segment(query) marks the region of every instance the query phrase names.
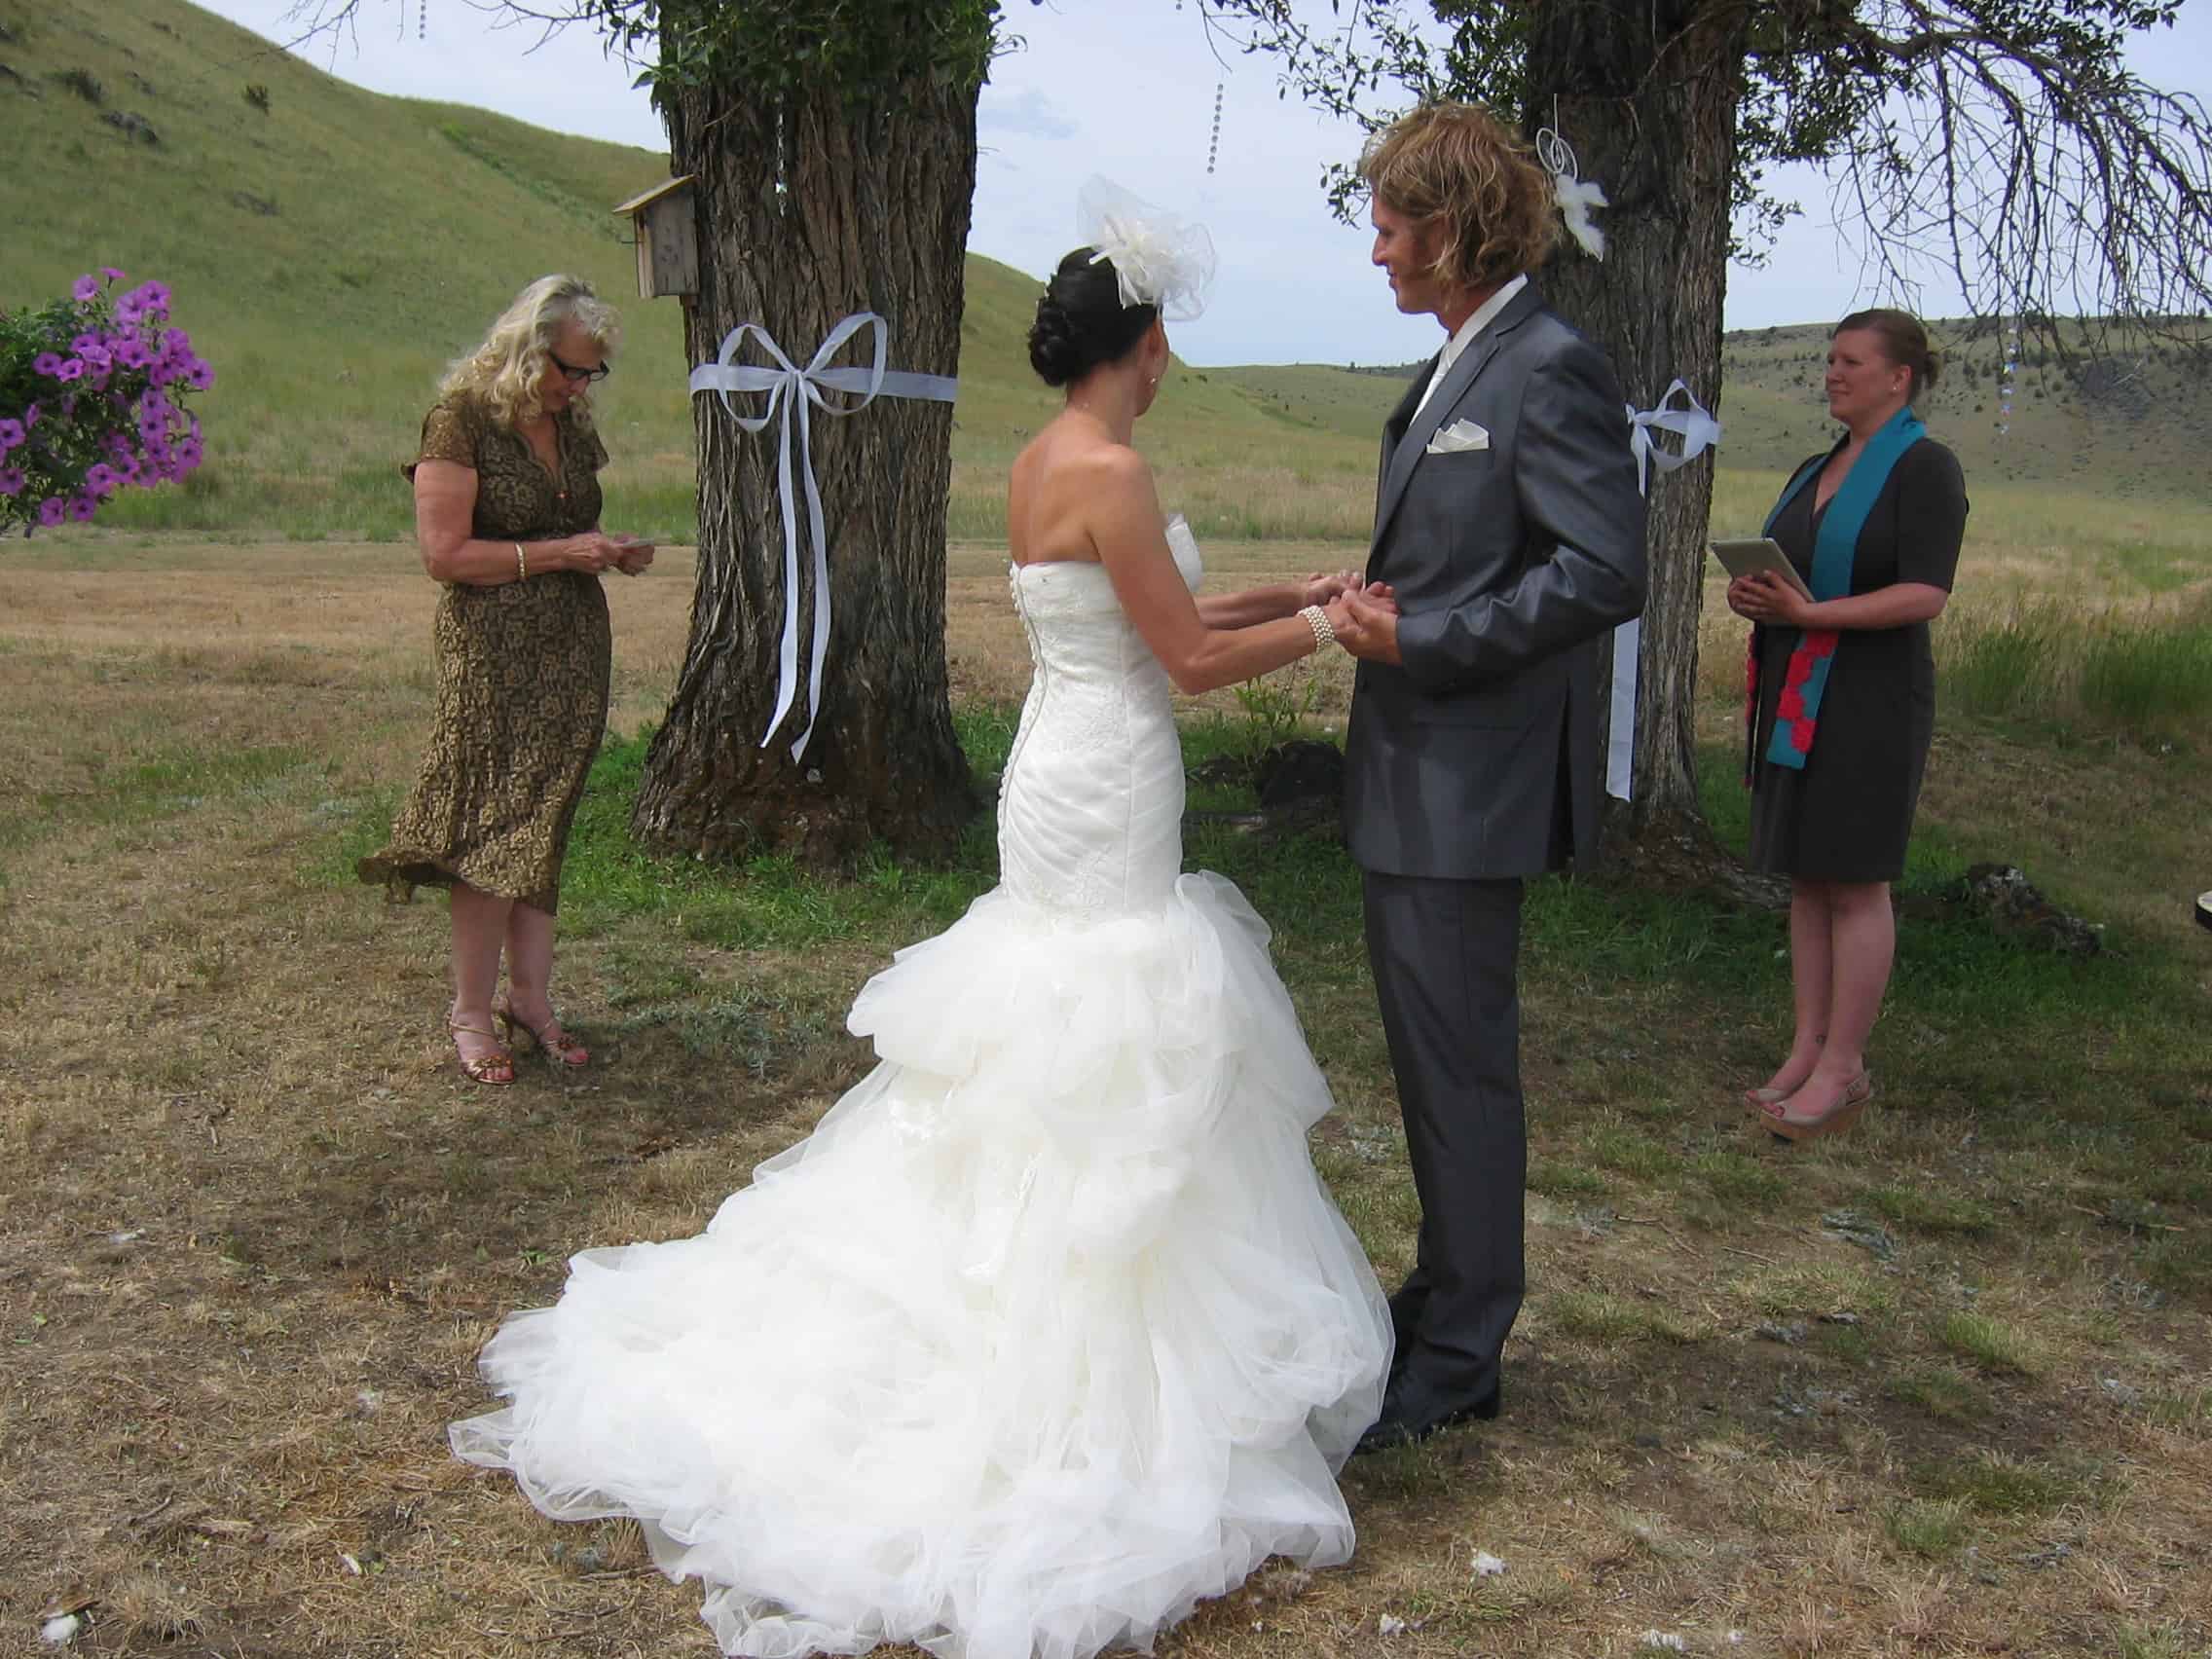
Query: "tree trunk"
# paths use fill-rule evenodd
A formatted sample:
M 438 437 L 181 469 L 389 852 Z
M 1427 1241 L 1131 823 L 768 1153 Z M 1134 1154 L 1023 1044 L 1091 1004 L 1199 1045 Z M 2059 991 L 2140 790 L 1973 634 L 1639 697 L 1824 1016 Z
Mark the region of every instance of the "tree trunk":
M 791 461 L 800 552 L 798 693 L 793 710 L 764 746 L 776 701 L 786 596 L 785 536 L 778 484 L 779 422 L 749 435 L 712 394 L 695 397 L 700 547 L 689 644 L 664 720 L 651 745 L 632 829 L 649 843 L 714 857 L 787 849 L 811 865 L 846 866 L 874 841 L 923 856 L 946 851 L 976 808 L 975 790 L 951 723 L 945 650 L 945 533 L 951 404 L 884 395 L 848 419 L 811 410 L 811 452 L 827 527 L 831 626 L 820 703 L 802 760 L 791 755 L 808 716 L 806 680 L 815 607 L 800 442 L 794 428 Z M 741 87 L 675 90 L 666 108 L 675 171 L 695 174 L 700 290 L 686 312 L 689 361 L 712 361 L 727 332 L 745 321 L 761 325 L 800 369 L 847 314 L 872 310 L 888 321 L 887 369 L 953 376 L 958 364 L 967 236 L 977 159 L 976 90 L 918 80 L 869 103 L 850 104 L 834 89 L 793 95 L 783 107 Z M 866 366 L 866 330 L 834 361 Z M 748 416 L 765 411 L 764 394 L 731 394 Z M 739 362 L 768 361 L 751 345 Z
M 1679 377 L 1705 407 L 1719 416 L 1721 319 L 1730 234 L 1731 178 L 1746 38 L 1743 7 L 1703 0 L 1586 0 L 1542 8 L 1530 44 L 1528 128 L 1556 127 L 1574 148 L 1581 177 L 1603 183 L 1610 203 L 1595 215 L 1606 238 L 1603 264 L 1566 240 L 1543 276 L 1548 299 L 1612 357 L 1628 399 L 1640 410 L 1653 409 L 1671 382 Z M 1697 791 L 1694 738 L 1699 621 L 1714 463 L 1711 453 L 1677 471 L 1648 473 L 1650 593 L 1641 627 L 1632 800 L 1607 826 L 1612 853 L 1708 844 Z

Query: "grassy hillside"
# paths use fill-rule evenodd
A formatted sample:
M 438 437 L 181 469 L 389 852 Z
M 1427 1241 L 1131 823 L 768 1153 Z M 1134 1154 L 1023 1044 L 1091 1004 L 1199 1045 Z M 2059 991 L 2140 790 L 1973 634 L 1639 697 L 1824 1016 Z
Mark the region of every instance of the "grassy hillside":
M 2002 344 L 1987 324 L 1940 320 L 1932 325 L 1947 362 L 1941 383 L 1920 407 L 1936 434 L 1960 453 L 1972 478 L 2207 500 L 2202 456 L 2212 437 L 2212 407 L 2201 363 L 2169 344 L 2135 338 L 2096 350 L 2078 329 L 2070 332 L 2071 362 L 2030 344 L 2014 378 L 2013 409 L 2006 432 L 1998 431 Z M 1828 323 L 1732 332 L 1723 344 L 1723 387 L 1715 411 L 1727 428 L 1719 465 L 1726 471 L 1779 472 L 1831 441 L 1821 385 Z M 1329 365 L 1253 366 L 1218 372 L 1286 421 L 1312 431 L 1341 433 L 1372 443 L 1376 429 L 1404 388 L 1402 373 L 1352 372 Z
M 692 436 L 678 306 L 635 300 L 633 256 L 610 205 L 666 173 L 662 154 L 560 135 L 469 108 L 378 95 L 347 85 L 180 0 L 0 0 L 0 118 L 12 163 L 0 171 L 0 307 L 37 303 L 102 263 L 170 284 L 178 319 L 217 367 L 218 386 L 203 400 L 210 461 L 185 487 L 128 497 L 102 516 L 105 524 L 303 538 L 403 535 L 411 509 L 396 472 L 442 364 L 467 347 L 521 282 L 549 269 L 580 270 L 624 309 L 628 340 L 598 404 L 611 453 L 610 517 L 626 528 L 683 537 L 691 534 Z M 1359 539 L 1369 520 L 1376 427 L 1401 386 L 1389 376 L 1295 365 L 1183 372 L 1144 429 L 1165 498 L 1205 535 Z M 1980 478 L 2010 475 L 2144 492 L 2195 492 L 2212 403 L 2178 364 L 2154 361 L 2098 404 L 2051 368 L 2024 371 L 2011 435 L 1993 434 L 1992 343 L 1968 348 L 1972 373 L 1938 394 L 1929 414 Z M 955 536 L 998 535 L 1004 464 L 1056 404 L 1027 370 L 1022 345 L 1038 282 L 992 261 L 971 258 L 950 520 Z M 1723 467 L 1764 474 L 1820 444 L 1819 327 L 1731 337 Z

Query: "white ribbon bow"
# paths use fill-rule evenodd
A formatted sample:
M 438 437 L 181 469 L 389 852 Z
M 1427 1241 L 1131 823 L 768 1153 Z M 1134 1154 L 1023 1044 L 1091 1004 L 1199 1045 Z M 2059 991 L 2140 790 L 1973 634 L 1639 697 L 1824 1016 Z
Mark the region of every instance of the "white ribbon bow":
M 715 362 L 695 367 L 688 382 L 691 394 L 712 390 L 746 432 L 760 432 L 781 412 L 778 474 L 785 551 L 785 621 L 781 645 L 778 700 L 759 746 L 765 747 L 792 709 L 797 689 L 798 618 L 798 536 L 793 496 L 793 430 L 795 410 L 813 567 L 815 600 L 806 721 L 791 751 L 794 762 L 801 758 L 820 710 L 822 681 L 830 624 L 826 522 L 811 458 L 809 406 L 838 418 L 858 413 L 879 394 L 953 402 L 957 385 L 956 378 L 884 369 L 888 325 L 878 313 L 864 312 L 846 316 L 830 332 L 805 369 L 797 368 L 762 326 L 748 321 L 727 333 Z M 872 330 L 873 359 L 869 366 L 824 367 L 864 326 Z M 746 417 L 729 401 L 731 392 L 767 392 L 768 404 L 758 417 Z M 754 336 L 776 366 L 735 363 L 747 336 Z M 824 388 L 856 396 L 858 401 L 840 408 L 823 397 Z
M 1640 412 L 1632 405 L 1625 406 L 1632 428 L 1631 447 L 1637 460 L 1640 493 L 1647 494 L 1648 468 L 1655 464 L 1662 473 L 1677 469 L 1719 441 L 1723 425 L 1701 405 L 1678 377 L 1672 382 L 1654 409 Z M 1654 429 L 1676 433 L 1682 441 L 1679 453 L 1672 452 L 1657 443 L 1651 434 Z M 1669 407 L 1678 394 L 1686 408 Z
M 1631 447 L 1637 461 L 1640 493 L 1648 495 L 1648 468 L 1655 464 L 1663 472 L 1675 470 L 1720 441 L 1722 424 L 1699 404 L 1682 380 L 1673 380 L 1654 410 L 1639 412 L 1633 405 L 1625 406 L 1631 425 Z M 1624 802 L 1632 798 L 1632 774 L 1641 641 L 1641 618 L 1632 618 L 1618 626 L 1614 635 L 1606 785 L 1607 793 Z M 1669 451 L 1651 436 L 1654 428 L 1675 433 L 1682 439 L 1679 453 Z M 1687 407 L 1669 407 L 1678 394 Z

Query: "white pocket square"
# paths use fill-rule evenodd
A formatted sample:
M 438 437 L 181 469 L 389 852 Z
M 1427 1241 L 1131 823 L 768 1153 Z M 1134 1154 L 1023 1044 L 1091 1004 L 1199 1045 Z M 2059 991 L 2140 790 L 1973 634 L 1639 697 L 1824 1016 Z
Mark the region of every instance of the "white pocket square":
M 1462 419 L 1436 432 L 1425 447 L 1424 454 L 1437 455 L 1485 450 L 1490 446 L 1490 435 L 1486 428 L 1470 421 Z

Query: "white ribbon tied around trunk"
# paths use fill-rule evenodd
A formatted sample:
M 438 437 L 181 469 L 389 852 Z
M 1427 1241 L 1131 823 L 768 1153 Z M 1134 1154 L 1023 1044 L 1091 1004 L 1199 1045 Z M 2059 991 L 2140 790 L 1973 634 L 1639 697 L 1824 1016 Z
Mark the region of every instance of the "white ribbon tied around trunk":
M 1604 234 L 1591 218 L 1591 208 L 1608 205 L 1607 198 L 1601 184 L 1577 178 L 1577 162 L 1573 150 L 1557 130 L 1547 128 L 1538 131 L 1536 144 L 1538 159 L 1553 177 L 1555 200 L 1568 233 L 1587 253 L 1602 261 L 1604 256 Z
M 688 382 L 691 395 L 713 391 L 745 431 L 757 433 L 780 415 L 778 479 L 785 550 L 785 617 L 781 643 L 778 699 L 759 746 L 766 747 L 791 711 L 797 693 L 799 536 L 793 479 L 793 424 L 797 431 L 798 473 L 802 477 L 815 597 L 806 721 L 791 751 L 794 763 L 802 756 L 820 710 L 823 670 L 831 627 L 826 522 L 809 446 L 812 408 L 836 418 L 855 414 L 880 395 L 952 402 L 958 386 L 955 378 L 885 369 L 888 324 L 878 313 L 864 312 L 845 316 L 826 337 L 806 368 L 798 369 L 760 324 L 745 322 L 725 335 L 715 362 L 695 367 Z M 871 330 L 873 352 L 868 366 L 824 366 L 863 328 Z M 769 402 L 758 417 L 747 417 L 731 401 L 731 393 L 766 392 Z M 774 365 L 735 362 L 748 335 L 756 339 Z M 828 401 L 825 389 L 858 398 L 844 407 Z
M 1654 464 L 1663 473 L 1678 468 L 1720 440 L 1722 424 L 1699 404 L 1682 380 L 1674 379 L 1654 409 L 1644 412 L 1626 406 L 1631 427 L 1631 447 L 1637 461 L 1640 492 L 1648 495 L 1648 474 Z M 1616 628 L 1613 647 L 1606 784 L 1607 793 L 1623 802 L 1631 798 L 1641 619 L 1634 617 Z M 1682 440 L 1679 452 L 1669 451 L 1653 438 L 1653 430 L 1673 432 Z M 1685 407 L 1672 407 L 1678 394 Z

